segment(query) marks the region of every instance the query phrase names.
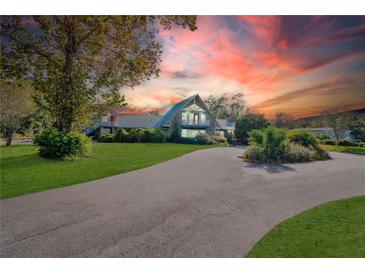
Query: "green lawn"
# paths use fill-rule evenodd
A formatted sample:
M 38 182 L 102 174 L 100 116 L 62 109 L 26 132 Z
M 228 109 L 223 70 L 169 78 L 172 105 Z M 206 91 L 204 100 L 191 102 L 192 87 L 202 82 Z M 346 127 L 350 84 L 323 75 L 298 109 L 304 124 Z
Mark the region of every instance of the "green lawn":
M 93 149 L 90 157 L 77 160 L 72 162 L 68 161 L 53 160 L 41 158 L 37 152 L 37 147 L 32 145 L 13 145 L 9 147 L 4 146 L 0 147 L 1 157 L 1 167 L 0 196 L 2 199 L 16 196 L 89 181 L 130 171 L 150 166 L 182 155 L 196 150 L 210 148 L 215 146 L 176 144 L 167 143 L 161 144 L 103 144 L 93 144 Z
M 365 147 L 358 147 L 344 146 L 326 145 L 321 145 L 325 150 L 339 152 L 349 153 L 365 155 Z
M 279 224 L 267 234 L 252 248 L 246 257 L 263 257 L 267 258 L 276 257 L 286 258 L 291 257 L 360 257 L 365 258 L 365 196 L 332 202 L 324 204 L 304 212 L 289 219 Z

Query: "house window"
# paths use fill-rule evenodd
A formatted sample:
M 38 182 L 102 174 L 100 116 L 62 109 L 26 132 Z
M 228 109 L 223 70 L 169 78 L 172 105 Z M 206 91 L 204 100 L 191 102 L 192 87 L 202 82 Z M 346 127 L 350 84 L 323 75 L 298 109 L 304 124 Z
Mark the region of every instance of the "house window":
M 189 120 L 188 124 L 191 125 L 195 124 L 194 123 L 194 114 L 192 113 L 188 113 Z
M 101 121 L 104 122 L 108 122 L 109 120 L 109 115 L 103 115 Z
M 182 123 L 185 124 L 188 122 L 188 113 L 186 112 L 182 112 Z
M 199 115 L 198 114 L 194 114 L 194 125 L 198 125 L 199 123 Z
M 200 116 L 201 125 L 202 123 L 203 125 L 206 124 L 206 114 L 205 113 L 201 113 Z
M 200 134 L 204 134 L 207 132 L 204 130 L 186 129 L 182 129 L 181 132 L 181 137 L 186 138 L 193 138 Z

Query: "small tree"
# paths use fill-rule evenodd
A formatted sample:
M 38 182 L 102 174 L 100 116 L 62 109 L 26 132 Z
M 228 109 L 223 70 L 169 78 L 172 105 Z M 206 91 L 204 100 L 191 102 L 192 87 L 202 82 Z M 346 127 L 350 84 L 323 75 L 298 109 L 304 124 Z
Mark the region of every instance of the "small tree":
M 6 140 L 6 144 L 8 147 L 11 143 L 13 138 L 13 134 L 20 129 L 22 120 L 32 112 L 34 106 L 32 99 L 32 95 L 34 91 L 27 83 L 19 81 L 7 81 L 1 80 L 0 83 L 1 88 L 0 89 L 0 129 L 3 135 Z
M 277 112 L 274 118 L 273 123 L 276 127 L 281 128 L 289 128 L 287 129 L 293 128 L 294 124 L 294 122 L 293 118 L 290 114 L 282 112 L 279 112 L 278 114 Z
M 252 130 L 265 128 L 268 124 L 268 122 L 264 116 L 263 114 L 249 113 L 247 113 L 237 120 L 235 124 L 235 135 L 238 140 L 242 143 L 247 145 L 248 143 L 248 133 Z
M 171 131 L 170 140 L 171 142 L 175 142 L 175 143 L 179 142 L 180 138 L 180 132 L 178 122 L 176 116 L 171 122 Z
M 353 138 L 359 141 L 365 142 L 365 119 L 355 118 L 355 120 L 354 121 L 350 123 L 349 130 L 350 128 L 351 133 L 350 133 Z
M 322 117 L 324 124 L 332 129 L 334 134 L 335 140 L 337 146 L 344 137 L 346 132 L 349 128 L 351 117 L 348 113 L 344 112 L 339 112 L 341 111 L 337 108 L 333 108 L 323 112 Z

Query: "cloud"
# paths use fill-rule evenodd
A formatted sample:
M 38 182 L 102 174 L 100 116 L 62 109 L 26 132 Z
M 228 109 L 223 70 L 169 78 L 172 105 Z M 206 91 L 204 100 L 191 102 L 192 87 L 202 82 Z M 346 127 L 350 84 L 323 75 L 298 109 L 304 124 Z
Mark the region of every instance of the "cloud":
M 343 94 L 337 90 L 340 82 L 326 83 L 327 87 L 320 86 L 324 78 L 334 79 L 334 75 L 340 74 L 344 79 L 353 73 L 347 68 L 352 63 L 362 59 L 365 55 L 363 50 L 365 25 L 365 17 L 327 16 L 242 16 L 238 17 L 216 16 L 198 16 L 198 30 L 193 32 L 174 27 L 168 31 L 161 30 L 160 34 L 164 47 L 161 77 L 157 80 L 148 82 L 127 94 L 130 105 L 134 105 L 139 109 L 166 109 L 173 103 L 167 98 L 172 97 L 184 98 L 194 93 L 199 93 L 204 96 L 211 94 L 233 93 L 239 91 L 244 91 L 249 104 L 259 106 L 258 102 L 266 102 L 272 106 L 261 105 L 261 110 L 268 112 L 277 107 L 281 99 L 285 102 L 284 106 L 294 112 L 298 99 L 303 101 L 305 97 L 317 100 L 316 93 L 320 91 L 321 96 L 325 96 L 325 90 L 336 93 L 340 97 L 345 98 Z M 279 97 L 287 91 L 293 89 L 298 92 L 271 102 L 269 98 Z M 306 107 L 315 110 L 317 106 L 305 102 Z M 312 85 L 312 91 L 306 90 L 308 80 Z M 154 98 L 154 94 L 164 95 L 158 99 Z M 301 91 L 305 96 L 299 96 Z M 351 87 L 356 94 L 355 87 Z M 353 100 L 347 96 L 347 100 Z
M 353 109 L 365 104 L 365 93 L 363 92 L 365 89 L 365 75 L 362 75 L 354 77 L 345 77 L 337 75 L 327 81 L 305 88 L 292 91 L 262 102 L 254 106 L 252 109 L 257 112 L 265 113 L 269 116 L 271 116 L 276 112 L 282 111 L 289 112 L 295 115 L 310 115 L 317 114 L 321 111 L 316 110 L 315 105 L 320 104 L 318 108 L 322 110 L 332 105 L 344 105 L 344 99 L 347 99 L 347 106 L 349 109 Z

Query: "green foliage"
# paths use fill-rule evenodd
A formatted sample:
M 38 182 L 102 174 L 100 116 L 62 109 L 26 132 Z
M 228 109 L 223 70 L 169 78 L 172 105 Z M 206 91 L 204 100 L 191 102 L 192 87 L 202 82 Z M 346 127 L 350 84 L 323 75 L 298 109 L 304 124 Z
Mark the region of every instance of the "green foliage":
M 256 163 L 265 163 L 267 162 L 263 147 L 257 146 L 251 146 L 247 148 L 244 154 L 244 158 L 248 161 Z
M 243 97 L 245 96 L 241 93 L 236 93 L 230 97 L 226 94 L 221 95 L 223 96 L 217 97 L 210 95 L 205 102 L 205 103 L 213 115 L 217 118 L 221 119 L 225 119 L 229 118 L 235 121 L 241 116 L 246 107 L 246 103 Z
M 119 128 L 116 132 L 114 137 L 114 141 L 117 142 L 126 142 L 128 138 L 128 133 L 125 129 Z
M 198 144 L 209 145 L 213 144 L 213 141 L 212 136 L 211 136 L 207 134 L 200 134 L 198 135 L 197 135 L 195 139 L 197 145 Z
M 227 137 L 227 143 L 234 146 L 237 144 L 237 138 L 235 137 L 234 136 L 232 133 L 229 133 Z
M 181 141 L 180 135 L 180 131 L 178 123 L 176 116 L 171 122 L 171 133 L 169 139 L 170 142 L 172 142 L 176 143 Z
M 309 148 L 310 147 L 303 146 L 297 143 L 290 143 L 287 149 L 287 151 L 286 158 L 288 162 L 304 162 L 311 161 L 315 160 L 315 152 L 314 150 Z
M 314 148 L 318 146 L 318 141 L 314 133 L 308 131 L 298 130 L 290 130 L 288 134 L 289 140 L 290 142 L 295 143 L 308 148 Z
M 151 138 L 151 142 L 154 143 L 161 143 L 166 142 L 167 137 L 166 134 L 163 130 L 156 128 L 154 129 L 153 129 Z
M 318 139 L 321 141 L 327 140 L 331 140 L 332 138 L 328 135 L 324 134 L 320 134 L 322 135 L 317 136 L 317 140 Z
M 283 161 L 284 159 L 283 155 L 288 143 L 287 131 L 285 130 L 276 128 L 272 126 L 263 129 L 263 142 L 262 146 L 264 149 L 265 154 L 270 161 L 277 162 Z
M 31 81 L 34 87 L 42 93 L 49 107 L 56 128 L 67 132 L 80 128 L 86 124 L 91 113 L 101 113 L 109 107 L 125 106 L 125 99 L 118 91 L 124 87 L 134 87 L 149 79 L 159 76 L 162 51 L 162 47 L 158 38 L 158 21 L 164 30 L 170 29 L 173 24 L 187 28 L 192 31 L 196 29 L 196 16 L 28 16 L 2 16 L 1 21 L 1 78 L 14 78 L 26 77 Z
M 161 143 L 166 142 L 166 135 L 164 131 L 160 129 L 152 128 L 135 128 L 137 129 L 132 129 L 128 131 L 125 129 L 118 129 L 115 134 L 116 135 L 111 134 L 107 134 L 99 136 L 98 142 L 102 142 L 107 143 L 115 142 L 124 143 L 124 142 L 131 143 Z
M 246 151 L 244 155 L 245 159 L 249 161 L 261 163 L 280 163 L 305 162 L 309 161 L 329 159 L 329 155 L 318 146 L 318 142 L 316 138 L 307 132 L 297 131 L 292 131 L 288 138 L 287 130 L 271 126 L 260 130 L 254 130 L 249 133 L 249 142 L 250 146 Z
M 80 158 L 78 157 L 88 156 L 91 149 L 91 142 L 89 138 L 85 135 L 77 132 L 71 132 L 67 133 L 60 131 L 56 129 L 51 128 L 45 130 L 39 134 L 35 137 L 34 142 L 36 144 L 40 147 L 39 152 L 42 157 L 49 158 L 71 159 Z
M 0 130 L 1 134 L 5 137 L 6 141 L 6 145 L 10 145 L 12 141 L 14 133 L 21 129 L 22 123 L 26 117 L 27 117 L 32 113 L 34 109 L 34 105 L 32 100 L 32 96 L 34 93 L 34 89 L 27 83 L 23 81 L 0 80 Z
M 248 144 L 248 133 L 252 130 L 265 128 L 267 126 L 268 122 L 262 114 L 248 113 L 243 116 L 236 121 L 235 126 L 235 135 L 239 142 L 246 145 Z
M 360 142 L 355 142 L 348 140 L 341 140 L 338 144 L 338 146 L 346 146 L 359 147 L 363 147 L 364 145 L 364 143 Z M 320 141 L 320 143 L 324 145 L 336 145 L 336 141 L 333 139 L 325 139 Z
M 211 136 L 212 140 L 212 143 L 217 144 L 228 144 L 227 139 L 225 137 L 218 135 L 213 135 Z
M 350 133 L 352 137 L 360 141 L 365 142 L 365 119 L 357 119 L 351 123 L 349 128 L 351 132 L 352 133 Z
M 97 141 L 101 143 L 113 143 L 114 141 L 114 135 L 112 134 L 103 134 L 99 136 Z
M 138 143 L 142 142 L 145 136 L 145 134 L 144 129 L 136 128 L 137 129 L 133 129 L 128 133 L 127 142 L 134 143 Z

